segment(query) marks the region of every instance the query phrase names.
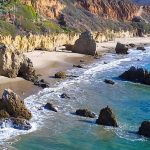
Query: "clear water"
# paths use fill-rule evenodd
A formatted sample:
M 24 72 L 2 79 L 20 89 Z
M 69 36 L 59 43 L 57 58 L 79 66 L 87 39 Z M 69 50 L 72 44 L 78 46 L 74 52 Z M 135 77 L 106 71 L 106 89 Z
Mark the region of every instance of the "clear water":
M 150 120 L 150 86 L 149 86 L 122 81 L 117 78 L 120 74 L 131 66 L 143 66 L 150 70 L 150 48 L 147 48 L 146 52 L 131 50 L 129 55 L 125 56 L 120 56 L 113 54 L 109 54 L 105 56 L 100 60 L 88 67 L 88 69 L 75 69 L 70 71 L 70 73 L 81 76 L 79 78 L 67 80 L 67 81 L 58 83 L 54 88 L 45 89 L 36 95 L 31 96 L 26 99 L 26 104 L 33 114 L 33 118 L 31 122 L 34 127 L 32 132 L 28 134 L 17 131 L 10 132 L 12 129 L 4 131 L 2 135 L 7 135 L 7 138 L 13 137 L 17 134 L 21 135 L 9 140 L 1 136 L 0 137 L 2 141 L 2 148 L 7 147 L 8 149 L 31 150 L 100 150 L 150 150 L 150 140 L 136 134 L 140 125 L 143 120 Z M 105 107 L 108 105 L 111 107 L 116 115 L 119 126 L 120 127 L 116 129 L 108 127 L 99 126 L 95 124 L 95 119 L 91 119 L 80 117 L 73 115 L 76 109 L 81 108 L 87 108 L 94 112 L 98 115 L 101 108 Z M 59 111 L 58 113 L 51 112 L 44 110 L 38 110 L 39 107 L 49 101 L 58 107 Z M 108 85 L 102 81 L 107 78 L 115 80 L 115 85 Z M 71 99 L 61 99 L 60 96 L 64 92 L 68 93 Z M 140 58 L 140 62 L 136 60 Z M 108 63 L 104 65 L 104 61 Z

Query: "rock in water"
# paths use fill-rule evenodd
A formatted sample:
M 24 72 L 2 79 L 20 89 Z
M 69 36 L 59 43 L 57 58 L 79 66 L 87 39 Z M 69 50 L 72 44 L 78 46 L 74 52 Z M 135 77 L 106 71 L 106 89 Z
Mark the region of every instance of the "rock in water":
M 51 103 L 47 103 L 44 107 L 45 109 L 50 110 L 56 112 L 57 112 L 57 110 Z
M 109 126 L 118 127 L 118 126 L 115 116 L 110 108 L 107 106 L 107 107 L 102 109 L 100 112 L 99 117 L 96 121 L 96 123 L 100 125 Z
M 61 98 L 66 99 L 70 99 L 70 97 L 65 93 L 64 93 L 60 95 Z
M 142 135 L 146 137 L 150 137 L 150 121 L 146 121 L 142 122 L 142 123 L 139 129 L 138 134 L 141 135 Z
M 138 49 L 137 50 L 145 51 L 146 50 L 145 47 L 141 46 L 136 48 Z
M 84 117 L 95 118 L 95 114 L 86 109 L 80 109 L 76 110 L 76 115 L 83 116 Z
M 128 54 L 128 48 L 125 44 L 117 43 L 115 50 L 117 54 Z
M 105 79 L 104 81 L 105 83 L 114 85 L 115 83 L 115 82 L 111 80 Z
M 136 68 L 133 66 L 128 70 L 124 72 L 124 73 L 119 76 L 119 78 L 129 81 L 136 82 L 144 84 L 150 85 L 150 73 L 146 70 L 142 68 Z
M 10 50 L 5 46 L 0 46 L 0 75 L 5 76 L 10 78 L 14 78 L 18 76 L 30 81 L 34 81 L 37 76 L 35 74 L 35 68 L 34 70 L 33 65 L 30 59 L 25 56 L 24 54 L 14 51 Z
M 96 53 L 96 42 L 93 38 L 92 34 L 88 31 L 84 32 L 80 35 L 79 39 L 75 42 L 75 43 L 73 47 L 72 52 L 77 53 L 83 54 L 90 55 L 94 56 Z
M 42 80 L 38 80 L 34 82 L 34 85 L 44 88 L 48 88 L 49 86 L 50 85 L 43 80 L 45 79 L 40 79 Z
M 55 74 L 55 78 L 66 78 L 67 76 L 65 72 L 59 71 L 61 72 L 58 72 Z
M 30 120 L 32 116 L 31 113 L 26 107 L 23 100 L 16 94 L 11 90 L 9 89 L 6 90 L 6 88 L 3 93 L 2 98 L 0 101 L 1 107 L 3 107 L 4 110 L 8 113 L 10 117 L 18 118 L 27 119 L 25 120 Z M 5 112 L 4 114 L 7 116 Z

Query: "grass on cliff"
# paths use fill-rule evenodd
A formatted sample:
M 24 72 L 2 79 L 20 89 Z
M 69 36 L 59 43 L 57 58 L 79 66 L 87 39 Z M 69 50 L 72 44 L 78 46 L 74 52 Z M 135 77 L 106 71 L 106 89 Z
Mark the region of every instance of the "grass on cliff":
M 16 33 L 16 29 L 17 31 L 16 26 L 14 26 L 14 25 L 2 20 L 0 20 L 0 34 L 5 35 L 10 35 L 14 36 Z

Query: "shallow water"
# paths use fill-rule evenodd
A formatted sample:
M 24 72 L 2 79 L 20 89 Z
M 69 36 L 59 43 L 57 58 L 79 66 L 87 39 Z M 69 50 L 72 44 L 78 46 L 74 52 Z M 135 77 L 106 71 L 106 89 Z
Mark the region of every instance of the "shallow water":
M 0 134 L 0 138 L 2 142 L 2 147 L 6 147 L 11 146 L 7 149 L 32 150 L 75 150 L 79 149 L 84 150 L 111 150 L 148 150 L 150 146 L 150 140 L 137 135 L 136 133 L 142 121 L 150 119 L 150 86 L 143 85 L 119 80 L 117 77 L 124 71 L 133 65 L 136 66 L 143 66 L 150 70 L 150 64 L 149 60 L 150 56 L 150 48 L 147 48 L 146 52 L 131 50 L 129 55 L 125 56 L 121 56 L 114 54 L 109 54 L 105 56 L 100 60 L 88 67 L 88 69 L 74 69 L 68 72 L 81 76 L 79 78 L 67 80 L 67 81 L 58 83 L 54 88 L 45 89 L 36 95 L 31 96 L 26 99 L 26 104 L 33 114 L 33 119 L 31 120 L 33 127 L 33 132 L 26 134 L 16 130 L 11 133 L 12 129 L 3 132 L 3 138 Z M 105 107 L 108 105 L 111 107 L 116 115 L 120 127 L 115 129 L 113 128 L 95 125 L 95 119 L 91 119 L 80 117 L 73 115 L 74 111 L 79 108 L 87 108 L 94 112 L 98 115 L 101 108 Z M 52 102 L 54 105 L 58 106 L 59 113 L 56 113 L 44 110 L 37 110 L 48 101 Z M 115 80 L 115 85 L 109 85 L 102 82 L 106 78 Z M 61 99 L 60 96 L 64 92 L 68 93 L 71 99 Z M 16 133 L 21 135 L 10 139 L 12 140 L 4 140 L 7 138 L 13 137 Z M 140 58 L 140 62 L 136 60 Z M 103 63 L 107 61 L 107 65 Z

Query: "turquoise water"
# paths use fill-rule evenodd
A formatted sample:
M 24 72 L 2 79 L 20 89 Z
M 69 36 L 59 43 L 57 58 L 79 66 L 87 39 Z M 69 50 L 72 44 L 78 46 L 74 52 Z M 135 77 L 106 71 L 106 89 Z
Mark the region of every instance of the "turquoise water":
M 150 64 L 149 60 L 150 56 L 150 50 L 148 47 L 146 53 L 131 51 L 128 56 L 118 56 L 114 54 L 106 56 L 102 59 L 91 65 L 87 70 L 79 69 L 72 70 L 69 72 L 76 75 L 80 75 L 80 77 L 76 79 L 70 80 L 57 84 L 55 88 L 46 89 L 38 94 L 26 99 L 28 106 L 34 115 L 32 122 L 37 123 L 35 131 L 25 135 L 21 135 L 16 138 L 17 142 L 12 143 L 10 147 L 20 150 L 85 150 L 142 150 L 150 150 L 150 140 L 136 134 L 140 125 L 143 120 L 150 120 L 150 86 L 149 86 L 122 81 L 117 78 L 122 72 L 131 66 L 144 66 L 150 70 Z M 120 127 L 115 129 L 113 128 L 100 126 L 95 124 L 95 119 L 90 119 L 76 116 L 72 114 L 77 108 L 87 108 L 94 112 L 98 115 L 100 110 L 107 105 L 111 107 L 116 115 L 119 126 Z M 54 103 L 59 108 L 59 113 L 55 113 L 43 110 L 37 111 L 37 108 L 47 101 Z M 71 99 L 69 100 L 60 99 L 59 95 L 64 92 L 68 93 Z M 109 85 L 102 82 L 106 78 L 115 80 L 115 85 Z M 109 64 L 103 64 L 105 60 Z M 140 62 L 136 60 L 140 58 Z

